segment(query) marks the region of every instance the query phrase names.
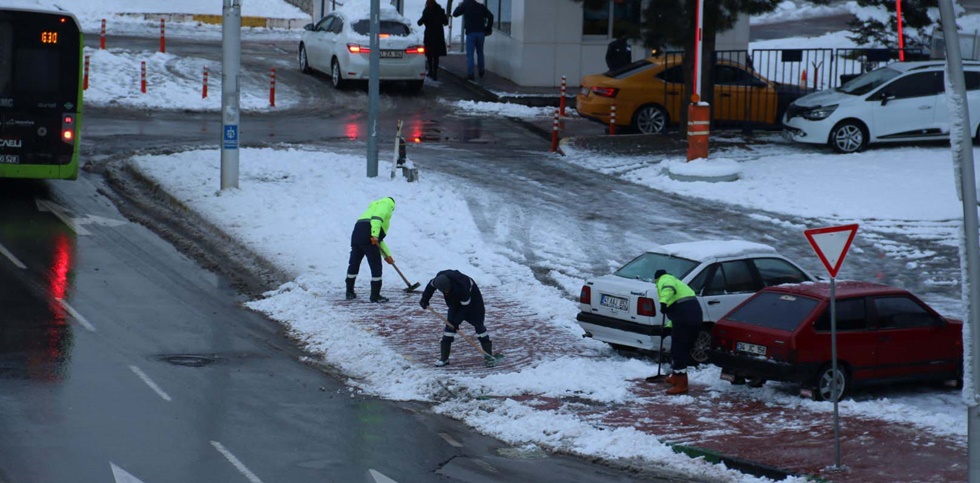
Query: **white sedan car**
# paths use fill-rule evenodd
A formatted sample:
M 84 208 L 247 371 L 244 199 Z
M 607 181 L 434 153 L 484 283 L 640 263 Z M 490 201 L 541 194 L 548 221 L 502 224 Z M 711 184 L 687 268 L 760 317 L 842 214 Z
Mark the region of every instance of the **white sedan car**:
M 851 153 L 863 150 L 870 144 L 883 143 L 949 140 L 951 127 L 956 123 L 949 112 L 945 89 L 945 60 L 933 61 L 897 62 L 863 74 L 836 88 L 812 93 L 795 100 L 786 110 L 783 121 L 785 138 L 798 142 L 829 145 L 838 153 Z M 971 136 L 980 137 L 980 62 L 964 62 L 963 66 L 966 83 Z
M 692 356 L 697 363 L 705 363 L 711 340 L 710 332 L 714 323 L 743 301 L 764 287 L 788 283 L 798 283 L 816 280 L 812 275 L 781 255 L 772 246 L 739 240 L 678 243 L 667 245 L 645 252 L 612 274 L 585 281 L 580 294 L 580 312 L 576 319 L 585 332 L 584 336 L 605 342 L 619 350 L 657 352 L 669 349 L 670 321 L 658 314 L 659 302 L 653 276 L 657 269 L 663 269 L 682 280 L 694 290 L 703 312 L 704 320 Z M 666 327 L 662 341 L 661 326 Z
M 306 25 L 298 49 L 299 68 L 304 72 L 318 71 L 328 73 L 334 86 L 340 88 L 349 80 L 367 80 L 370 76 L 369 62 L 370 56 L 370 27 L 369 12 L 362 4 L 336 9 L 316 23 Z M 414 90 L 421 91 L 426 73 L 426 57 L 422 39 L 409 20 L 389 6 L 382 6 L 380 18 L 380 65 L 379 78 L 383 81 L 407 81 Z

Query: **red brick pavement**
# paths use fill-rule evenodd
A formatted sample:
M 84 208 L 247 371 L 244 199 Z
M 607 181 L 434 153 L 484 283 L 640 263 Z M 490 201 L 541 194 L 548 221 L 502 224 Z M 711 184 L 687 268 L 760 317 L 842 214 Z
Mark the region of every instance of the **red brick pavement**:
M 693 383 L 689 397 L 671 398 L 663 395 L 664 385 L 638 380 L 633 388 L 636 399 L 628 404 L 609 404 L 576 397 L 562 398 L 541 397 L 531 394 L 512 398 L 536 408 L 572 413 L 601 427 L 633 427 L 667 442 L 695 448 L 795 474 L 812 475 L 838 482 L 946 482 L 967 481 L 967 451 L 964 441 L 928 433 L 909 425 L 840 414 L 841 463 L 845 471 L 828 471 L 835 461 L 831 410 L 824 414 L 782 406 L 734 392 L 709 391 L 707 387 Z M 576 347 L 580 334 L 549 324 L 527 307 L 508 301 L 491 288 L 484 291 L 488 304 L 487 326 L 497 351 L 507 356 L 494 368 L 485 368 L 480 353 L 458 338 L 454 346 L 451 366 L 443 369 L 450 375 L 478 375 L 493 371 L 517 371 L 536 361 L 549 360 L 568 354 L 568 348 Z M 440 318 L 418 307 L 419 294 L 391 293 L 384 293 L 392 299 L 388 304 L 370 304 L 359 300 L 344 304 L 366 328 L 388 339 L 392 348 L 411 360 L 426 364 L 436 361 L 443 323 Z M 464 323 L 462 331 L 475 341 L 472 327 Z M 433 307 L 444 311 L 440 296 L 435 295 Z

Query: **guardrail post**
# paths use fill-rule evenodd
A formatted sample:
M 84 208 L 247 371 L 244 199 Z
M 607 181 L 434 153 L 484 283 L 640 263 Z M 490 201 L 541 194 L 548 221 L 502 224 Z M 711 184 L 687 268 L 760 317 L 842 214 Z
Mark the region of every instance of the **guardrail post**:
M 275 68 L 271 68 L 270 93 L 269 103 L 270 101 L 270 107 L 275 107 L 275 93 L 276 79 Z
M 83 86 L 83 90 L 87 90 L 89 85 L 89 76 L 90 56 L 86 55 L 84 58 L 84 67 Z
M 562 79 L 560 93 L 560 104 L 559 102 L 560 116 L 565 118 L 566 94 L 566 76 L 563 75 L 561 79 Z

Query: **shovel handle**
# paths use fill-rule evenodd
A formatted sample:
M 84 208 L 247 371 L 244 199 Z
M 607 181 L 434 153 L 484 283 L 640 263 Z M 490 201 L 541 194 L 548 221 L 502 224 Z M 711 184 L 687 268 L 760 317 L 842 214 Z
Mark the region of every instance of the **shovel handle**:
M 395 263 L 390 264 L 392 265 L 403 280 L 407 286 L 411 287 L 411 284 L 408 280 L 403 274 L 400 270 Z
M 442 314 L 438 312 L 430 306 L 427 309 L 442 319 L 445 325 L 453 329 L 459 335 L 488 359 L 493 359 L 493 356 L 485 352 L 482 347 L 477 344 L 471 339 L 467 336 L 461 332 L 454 326 L 450 323 L 448 319 Z

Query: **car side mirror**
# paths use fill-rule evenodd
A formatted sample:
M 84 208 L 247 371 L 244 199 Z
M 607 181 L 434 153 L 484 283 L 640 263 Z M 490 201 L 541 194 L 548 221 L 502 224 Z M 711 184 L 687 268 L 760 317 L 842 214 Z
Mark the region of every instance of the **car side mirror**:
M 306 24 L 304 27 L 304 30 L 308 31 L 312 31 L 313 29 L 313 25 L 311 22 L 310 24 Z
M 882 92 L 879 96 L 881 101 L 881 105 L 884 106 L 891 100 L 896 98 L 896 96 L 891 94 L 887 92 Z

